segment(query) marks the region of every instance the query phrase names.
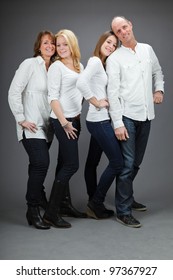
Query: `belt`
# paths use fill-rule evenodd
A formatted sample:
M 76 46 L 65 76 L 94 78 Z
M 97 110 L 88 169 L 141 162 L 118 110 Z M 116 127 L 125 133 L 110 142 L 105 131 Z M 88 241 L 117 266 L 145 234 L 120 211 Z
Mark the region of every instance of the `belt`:
M 69 118 L 67 116 L 67 120 L 80 120 L 80 114 L 77 115 L 77 116 Z

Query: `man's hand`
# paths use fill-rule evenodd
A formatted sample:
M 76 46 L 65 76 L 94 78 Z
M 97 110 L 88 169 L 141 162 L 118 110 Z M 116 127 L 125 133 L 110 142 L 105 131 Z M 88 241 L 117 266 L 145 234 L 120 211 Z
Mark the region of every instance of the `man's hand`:
M 129 137 L 127 130 L 124 126 L 122 127 L 116 128 L 115 130 L 115 134 L 118 140 L 122 141 L 126 141 Z
M 156 91 L 153 95 L 153 99 L 155 104 L 159 104 L 163 102 L 163 93 L 160 91 Z

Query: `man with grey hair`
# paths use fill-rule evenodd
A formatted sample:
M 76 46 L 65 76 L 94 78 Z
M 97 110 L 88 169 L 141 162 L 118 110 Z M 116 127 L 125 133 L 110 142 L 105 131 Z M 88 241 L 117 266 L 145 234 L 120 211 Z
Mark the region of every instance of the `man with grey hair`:
M 154 103 L 159 104 L 163 101 L 164 84 L 162 70 L 153 48 L 149 44 L 138 43 L 134 36 L 132 23 L 121 15 L 112 19 L 112 30 L 119 39 L 122 45 L 107 59 L 106 69 L 108 76 L 108 98 L 110 106 L 110 113 L 116 136 L 120 142 L 121 147 L 124 159 L 124 167 L 122 172 L 116 179 L 116 192 L 115 199 L 117 215 L 116 220 L 124 225 L 136 228 L 141 227 L 141 223 L 132 216 L 132 209 L 139 210 L 146 210 L 145 206 L 134 201 L 133 192 L 133 181 L 136 176 L 143 159 L 146 148 L 150 130 L 151 120 L 155 118 L 154 109 Z

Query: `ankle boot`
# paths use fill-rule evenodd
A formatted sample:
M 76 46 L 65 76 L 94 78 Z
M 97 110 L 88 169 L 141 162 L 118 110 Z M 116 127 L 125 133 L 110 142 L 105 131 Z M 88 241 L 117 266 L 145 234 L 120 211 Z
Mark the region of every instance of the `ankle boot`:
M 63 219 L 62 218 L 60 214 L 59 207 L 63 197 L 65 189 L 65 185 L 60 182 L 55 180 L 51 191 L 50 197 L 47 208 L 43 217 L 44 221 L 49 224 L 55 227 L 60 228 L 67 228 L 71 227 L 71 224 L 67 222 Z
M 35 228 L 40 229 L 50 229 L 50 226 L 45 222 L 43 220 L 40 214 L 39 207 L 40 206 L 28 206 L 28 209 L 26 213 L 26 217 L 29 225 L 33 225 Z
M 44 190 L 42 190 L 41 197 L 41 201 L 40 199 L 39 206 L 44 210 L 46 210 L 48 203 L 46 196 L 46 194 Z
M 106 219 L 111 217 L 114 212 L 111 210 L 106 209 L 103 203 L 99 204 L 98 204 L 93 201 L 89 201 L 87 207 L 87 213 L 88 217 L 90 217 L 96 219 Z
M 85 213 L 80 212 L 76 209 L 73 206 L 71 200 L 71 196 L 70 194 L 69 183 L 66 187 L 65 194 L 61 203 L 60 208 L 60 214 L 63 216 L 65 216 L 79 218 L 87 218 L 87 214 Z
M 113 215 L 115 214 L 113 210 L 109 209 L 106 208 L 104 204 L 102 204 L 102 207 L 107 214 L 111 217 L 111 216 L 115 216 Z M 92 201 L 92 198 L 89 198 L 89 202 Z M 92 205 L 92 202 L 91 203 Z

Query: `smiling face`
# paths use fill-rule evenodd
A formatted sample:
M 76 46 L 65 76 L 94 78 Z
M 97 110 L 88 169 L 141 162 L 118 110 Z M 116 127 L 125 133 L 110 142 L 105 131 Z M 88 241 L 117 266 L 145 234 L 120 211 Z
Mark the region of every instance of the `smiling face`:
M 50 35 L 46 34 L 47 35 L 43 35 L 42 40 L 41 38 L 40 50 L 42 57 L 46 59 L 46 58 L 50 58 L 54 55 L 55 51 L 55 44 Z
M 66 40 L 65 37 L 60 35 L 60 37 L 59 35 L 56 39 L 56 49 L 58 54 L 61 59 L 62 57 L 62 59 L 71 57 L 71 52 Z
M 133 31 L 132 30 L 132 26 L 131 22 L 123 18 L 119 17 L 116 17 L 112 22 L 112 29 L 115 35 L 117 36 L 124 46 L 128 46 L 134 39 Z
M 112 35 L 108 37 L 104 42 L 101 47 L 100 51 L 103 57 L 108 57 L 117 47 L 117 38 L 113 35 Z

